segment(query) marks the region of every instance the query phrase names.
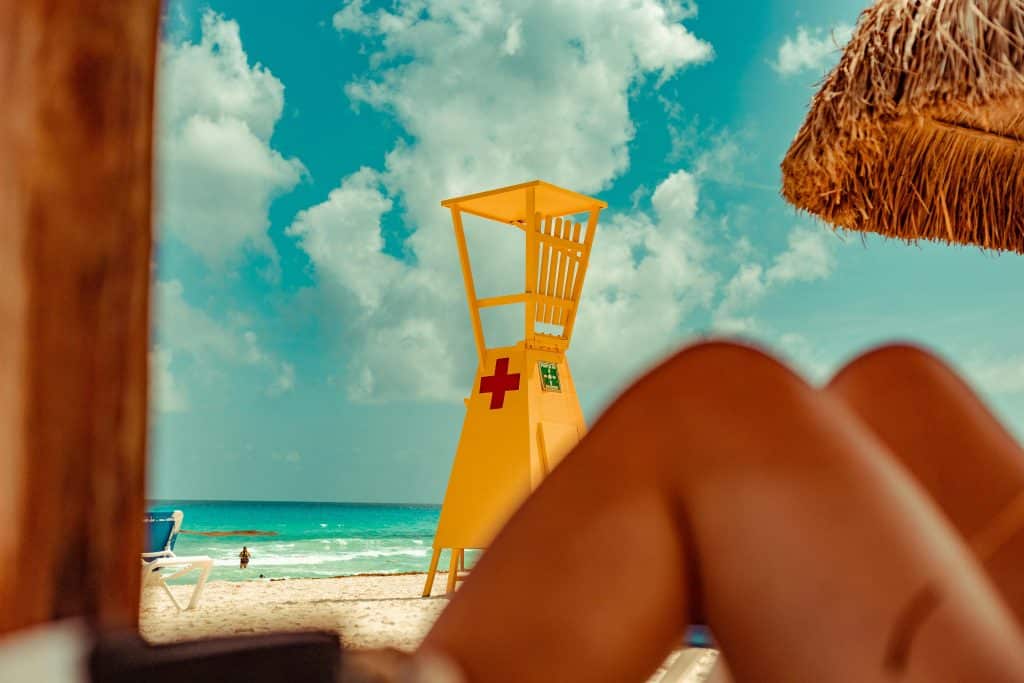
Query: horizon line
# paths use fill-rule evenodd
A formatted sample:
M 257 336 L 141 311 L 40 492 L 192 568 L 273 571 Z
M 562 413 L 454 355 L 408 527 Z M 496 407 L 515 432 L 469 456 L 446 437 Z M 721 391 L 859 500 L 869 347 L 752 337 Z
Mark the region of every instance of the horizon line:
M 425 507 L 441 507 L 441 503 L 380 502 L 350 501 L 295 500 L 275 500 L 253 499 L 246 500 L 236 499 L 217 499 L 203 498 L 199 499 L 183 498 L 163 498 L 146 496 L 147 503 L 152 502 L 158 503 L 169 502 L 208 503 L 245 503 L 300 504 L 341 505 L 377 506 L 383 507 L 392 506 Z

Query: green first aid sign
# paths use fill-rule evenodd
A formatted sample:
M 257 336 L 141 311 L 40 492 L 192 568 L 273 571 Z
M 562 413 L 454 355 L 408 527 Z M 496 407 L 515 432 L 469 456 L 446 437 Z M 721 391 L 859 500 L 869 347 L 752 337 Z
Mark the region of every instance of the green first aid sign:
M 561 385 L 558 371 L 558 367 L 556 363 L 541 361 L 539 365 L 542 388 L 545 391 L 561 392 Z

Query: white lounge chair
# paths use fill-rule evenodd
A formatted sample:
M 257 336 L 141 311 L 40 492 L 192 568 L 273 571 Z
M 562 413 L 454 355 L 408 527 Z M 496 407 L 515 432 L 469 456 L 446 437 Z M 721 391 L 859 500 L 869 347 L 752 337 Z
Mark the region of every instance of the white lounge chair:
M 729 679 L 720 679 L 722 664 L 719 660 L 717 650 L 701 648 L 689 648 L 683 650 L 676 658 L 664 674 L 658 679 L 658 683 L 726 683 Z
M 664 674 L 658 679 L 658 683 L 694 683 L 698 682 L 713 683 L 726 683 L 730 680 L 724 668 L 724 662 L 720 661 L 712 633 L 706 625 L 694 624 L 689 627 L 684 638 L 685 647 L 677 656 Z
M 159 584 L 179 611 L 196 608 L 214 561 L 208 556 L 176 556 L 173 548 L 183 520 L 183 512 L 179 510 L 167 511 L 149 511 L 144 520 L 147 528 L 146 543 L 146 552 L 142 552 L 142 586 Z M 198 570 L 200 574 L 187 606 L 183 608 L 168 586 L 168 581 L 185 575 Z

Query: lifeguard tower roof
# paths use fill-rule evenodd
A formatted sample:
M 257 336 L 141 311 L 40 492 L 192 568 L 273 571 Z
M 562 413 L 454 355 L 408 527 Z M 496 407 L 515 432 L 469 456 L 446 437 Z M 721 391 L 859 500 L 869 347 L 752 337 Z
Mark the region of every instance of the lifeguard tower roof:
M 529 182 L 465 196 L 448 199 L 441 203 L 443 207 L 456 209 L 491 220 L 522 226 L 526 221 L 526 194 L 528 189 L 535 188 L 535 211 L 544 216 L 554 217 L 570 215 L 608 207 L 606 202 L 539 180 Z

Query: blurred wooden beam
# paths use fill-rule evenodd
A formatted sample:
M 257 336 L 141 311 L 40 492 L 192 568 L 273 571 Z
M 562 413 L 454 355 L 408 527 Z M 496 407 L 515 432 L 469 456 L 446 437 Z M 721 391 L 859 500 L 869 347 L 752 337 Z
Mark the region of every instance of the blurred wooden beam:
M 0 632 L 61 617 L 81 615 L 108 626 L 137 624 L 146 450 L 154 68 L 159 12 L 159 0 L 0 0 L 0 183 L 0 606 Z

